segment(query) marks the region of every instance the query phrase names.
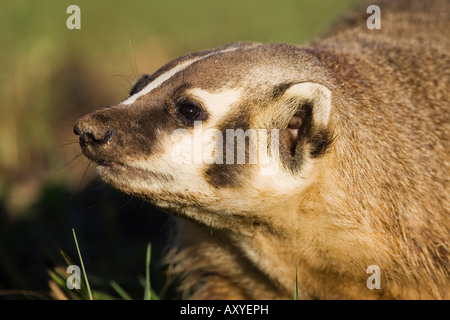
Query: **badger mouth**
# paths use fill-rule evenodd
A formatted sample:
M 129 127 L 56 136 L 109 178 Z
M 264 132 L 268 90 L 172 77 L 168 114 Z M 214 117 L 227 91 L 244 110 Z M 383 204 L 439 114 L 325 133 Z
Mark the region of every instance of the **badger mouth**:
M 97 168 L 103 172 L 103 174 L 109 174 L 117 177 L 118 176 L 132 178 L 139 178 L 147 181 L 152 179 L 156 180 L 165 181 L 172 181 L 173 177 L 166 174 L 150 171 L 136 167 L 130 166 L 118 161 L 96 160 Z
M 106 161 L 102 160 L 100 161 L 96 161 L 96 162 L 99 167 L 103 167 L 114 172 L 119 173 L 123 173 L 136 175 L 145 178 L 149 173 L 148 171 L 138 168 L 129 166 L 119 162 L 113 161 Z
M 154 172 L 139 168 L 130 166 L 120 162 L 114 161 L 96 161 L 97 167 L 97 173 L 101 180 L 112 187 L 125 193 L 142 199 L 162 208 L 179 208 L 174 203 L 174 199 L 173 195 L 167 192 L 167 186 L 173 184 L 174 177 L 170 175 L 158 172 Z

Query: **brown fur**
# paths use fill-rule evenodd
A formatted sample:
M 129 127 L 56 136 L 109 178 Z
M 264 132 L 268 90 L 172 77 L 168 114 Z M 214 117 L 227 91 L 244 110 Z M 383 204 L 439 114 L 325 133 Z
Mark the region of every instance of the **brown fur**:
M 327 87 L 332 92 L 330 123 L 319 125 L 309 118 L 301 119 L 311 126 L 301 132 L 302 136 L 297 145 L 281 152 L 282 161 L 292 176 L 306 180 L 302 188 L 290 186 L 286 179 L 286 190 L 271 189 L 269 185 L 256 185 L 252 167 L 211 165 L 202 168 L 204 181 L 183 192 L 151 191 L 124 178 L 123 172 L 99 171 L 104 180 L 120 189 L 149 199 L 183 219 L 178 220 L 176 245 L 168 257 L 172 272 L 184 275 L 183 289 L 192 290 L 192 299 L 290 299 L 293 295 L 297 259 L 299 263 L 299 299 L 421 299 L 450 298 L 449 142 L 450 104 L 448 89 L 450 85 L 449 2 L 433 1 L 381 2 L 381 30 L 367 30 L 365 8 L 349 16 L 328 35 L 307 47 L 243 44 L 243 50 L 201 60 L 146 96 L 139 98 L 131 107 L 121 105 L 98 111 L 81 119 L 75 128 L 78 134 L 102 132 L 101 127 L 114 128 L 118 142 L 111 141 L 114 153 L 105 146 L 101 150 L 88 143 L 82 147 L 86 155 L 98 163 L 105 159 L 124 164 L 131 158 L 148 153 L 148 136 L 152 147 L 152 157 L 165 147 L 154 132 L 176 128 L 179 124 L 157 107 L 165 105 L 170 112 L 174 95 L 183 94 L 190 86 L 211 89 L 240 87 L 250 65 L 263 70 L 261 78 L 248 83 L 235 120 L 232 116 L 217 124 L 218 128 L 278 125 L 288 112 L 283 94 L 294 83 L 313 82 Z M 381 269 L 381 290 L 368 290 L 366 268 L 375 264 Z M 152 178 L 165 183 L 177 179 L 174 173 L 170 176 L 153 174 Z M 124 170 L 129 175 L 145 175 L 142 169 Z M 281 140 L 292 147 L 292 141 L 283 130 Z M 155 129 L 147 126 L 153 118 L 157 116 Z M 109 121 L 99 116 L 109 114 Z

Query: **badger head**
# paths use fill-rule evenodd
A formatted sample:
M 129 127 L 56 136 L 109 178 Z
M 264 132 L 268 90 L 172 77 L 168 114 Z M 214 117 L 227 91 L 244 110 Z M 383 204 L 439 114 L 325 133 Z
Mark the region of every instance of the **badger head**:
M 230 227 L 234 218 L 250 218 L 254 221 L 267 221 L 270 215 L 286 204 L 296 203 L 295 199 L 312 185 L 321 169 L 323 156 L 331 146 L 333 132 L 330 125 L 332 97 L 328 84 L 323 82 L 325 71 L 311 54 L 299 47 L 278 44 L 264 45 L 249 43 L 239 43 L 212 50 L 198 52 L 173 60 L 151 75 L 143 75 L 133 87 L 128 98 L 119 104 L 101 109 L 82 117 L 75 125 L 74 132 L 78 135 L 82 151 L 87 158 L 96 163 L 99 177 L 117 189 L 143 198 L 175 214 L 184 216 L 210 226 Z

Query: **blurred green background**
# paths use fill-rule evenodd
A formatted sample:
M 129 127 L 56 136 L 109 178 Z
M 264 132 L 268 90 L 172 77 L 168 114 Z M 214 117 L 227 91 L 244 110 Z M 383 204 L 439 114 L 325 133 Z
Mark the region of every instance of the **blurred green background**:
M 238 41 L 277 42 L 304 44 L 329 28 L 332 22 L 356 4 L 357 0 L 342 0 L 214 1 L 210 0 L 192 1 L 169 0 L 159 1 L 95 1 L 1 0 L 0 5 L 0 269 L 0 299 L 33 299 L 62 298 L 52 287 L 49 271 L 66 265 L 60 254 L 61 249 L 78 262 L 71 229 L 75 228 L 92 287 L 117 298 L 108 281 L 114 280 L 135 298 L 141 298 L 142 288 L 139 280 L 145 273 L 145 249 L 148 242 L 152 242 L 152 287 L 165 299 L 181 298 L 172 289 L 176 279 L 166 279 L 164 265 L 158 262 L 166 247 L 170 230 L 170 219 L 149 204 L 117 192 L 96 179 L 94 167 L 81 155 L 76 136 L 72 132 L 75 121 L 85 113 L 124 100 L 134 82 L 144 73 L 150 74 L 163 64 L 181 55 Z M 81 30 L 68 30 L 66 8 L 73 3 L 81 8 Z

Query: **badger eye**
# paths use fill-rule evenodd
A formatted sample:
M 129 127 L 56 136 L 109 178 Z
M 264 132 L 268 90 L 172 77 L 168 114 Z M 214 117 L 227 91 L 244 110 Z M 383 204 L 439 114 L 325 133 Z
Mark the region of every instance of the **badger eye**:
M 192 121 L 198 118 L 201 112 L 200 108 L 196 105 L 191 102 L 187 101 L 182 101 L 177 104 L 177 110 L 180 115 L 187 120 Z

